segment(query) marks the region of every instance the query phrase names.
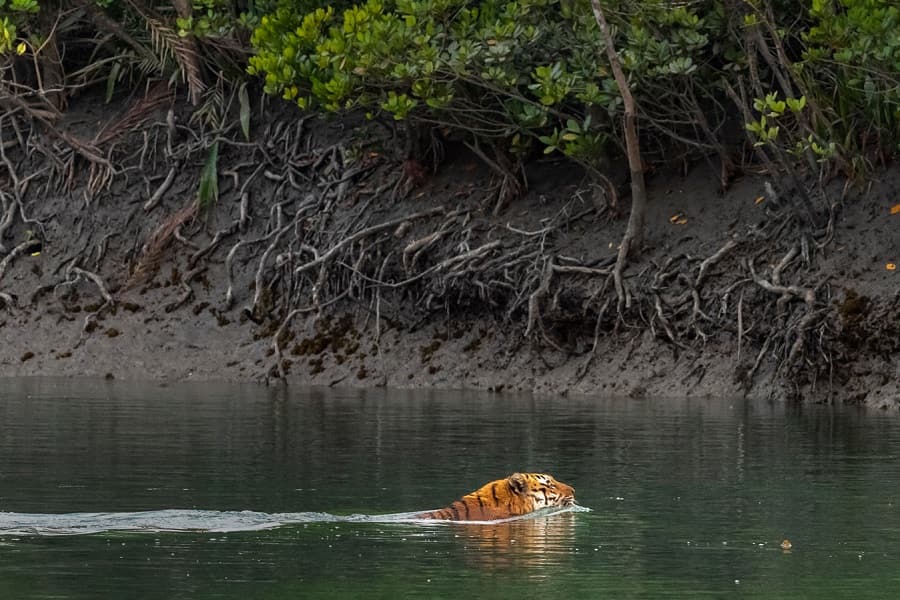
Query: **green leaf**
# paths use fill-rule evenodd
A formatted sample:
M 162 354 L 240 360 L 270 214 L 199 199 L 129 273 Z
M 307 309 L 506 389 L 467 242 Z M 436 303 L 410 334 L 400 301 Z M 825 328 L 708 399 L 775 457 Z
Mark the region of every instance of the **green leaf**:
M 116 83 L 121 69 L 121 63 L 115 62 L 111 68 L 107 80 L 105 104 L 109 103 L 114 92 Z
M 250 141 L 250 106 L 246 81 L 240 86 L 238 95 L 240 107 L 240 122 L 242 131 L 246 140 Z
M 786 101 L 788 107 L 792 112 L 797 113 L 801 112 L 806 105 L 806 96 L 802 96 L 798 99 L 787 98 Z
M 210 151 L 203 169 L 201 173 L 198 192 L 198 202 L 201 210 L 206 210 L 213 204 L 218 201 L 218 179 L 217 164 L 219 147 L 219 143 L 215 142 L 210 148 Z

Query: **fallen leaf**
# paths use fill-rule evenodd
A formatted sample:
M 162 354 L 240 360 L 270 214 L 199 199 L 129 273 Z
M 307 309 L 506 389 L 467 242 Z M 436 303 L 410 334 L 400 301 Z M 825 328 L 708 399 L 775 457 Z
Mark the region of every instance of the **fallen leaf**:
M 688 222 L 687 218 L 682 218 L 675 222 L 675 224 L 679 225 L 683 225 L 687 223 Z
M 684 218 L 684 217 L 683 213 L 679 212 L 670 217 L 669 219 L 670 223 L 677 223 L 679 220 Z
M 891 271 L 895 271 L 897 267 L 898 266 L 894 263 L 887 263 L 886 266 L 886 270 Z
M 891 215 L 900 214 L 900 204 L 896 204 L 890 208 L 890 213 Z
M 790 540 L 789 539 L 785 539 L 781 542 L 780 547 L 784 550 L 789 550 L 792 548 L 792 544 Z
M 34 257 L 40 256 L 41 252 L 39 251 L 31 253 L 31 256 Z
M 760 196 L 755 199 L 755 204 L 758 205 L 762 203 L 766 199 L 762 196 Z

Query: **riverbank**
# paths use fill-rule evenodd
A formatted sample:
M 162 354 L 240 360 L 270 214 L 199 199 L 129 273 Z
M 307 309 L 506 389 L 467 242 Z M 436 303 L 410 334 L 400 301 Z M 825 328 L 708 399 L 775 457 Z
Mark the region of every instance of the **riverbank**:
M 900 275 L 888 265 L 900 263 L 900 214 L 890 215 L 900 187 L 900 170 L 885 166 L 860 187 L 832 181 L 817 198 L 829 224 L 813 232 L 792 216 L 790 193 L 776 192 L 764 176 L 744 175 L 720 193 L 718 176 L 704 163 L 649 175 L 645 250 L 624 274 L 628 297 L 619 302 L 610 271 L 627 220 L 606 204 L 596 205 L 588 181 L 575 166 L 547 158 L 528 165 L 528 195 L 497 211 L 491 174 L 473 155 L 448 143 L 444 160 L 433 173 L 392 156 L 390 132 L 355 120 L 325 120 L 271 107 L 253 122 L 253 140 L 243 143 L 236 132 L 218 138 L 219 200 L 200 210 L 194 198 L 212 140 L 194 136 L 161 101 L 135 119 L 134 106 L 122 106 L 115 117 L 86 97 L 70 111 L 59 129 L 115 159 L 109 171 L 72 149 L 62 151 L 57 166 L 15 144 L 6 149 L 18 178 L 4 181 L 22 202 L 4 233 L 0 273 L 0 376 L 81 375 L 128 379 L 262 381 L 349 386 L 432 387 L 640 396 L 734 395 L 900 407 Z M 27 148 L 46 138 L 34 129 L 22 135 Z M 626 215 L 628 199 L 622 196 L 617 210 Z

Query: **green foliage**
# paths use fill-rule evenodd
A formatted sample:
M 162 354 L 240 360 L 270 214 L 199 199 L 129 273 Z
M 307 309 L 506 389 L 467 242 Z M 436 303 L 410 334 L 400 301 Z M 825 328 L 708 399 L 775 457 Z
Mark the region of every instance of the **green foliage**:
M 609 149 L 623 146 L 620 127 L 622 100 L 605 59 L 605 48 L 587 0 L 393 0 L 369 0 L 352 6 L 330 5 L 303 12 L 298 4 L 282 1 L 276 11 L 262 18 L 251 39 L 258 53 L 250 59 L 249 72 L 264 76 L 266 91 L 297 103 L 302 108 L 318 108 L 332 112 L 362 109 L 369 115 L 386 114 L 394 119 L 438 125 L 465 138 L 521 156 L 535 149 L 560 152 L 589 167 L 598 167 Z M 652 117 L 642 134 L 680 140 L 698 139 L 692 119 L 697 110 L 724 101 L 720 81 L 727 72 L 746 74 L 749 64 L 722 1 L 707 0 L 676 6 L 661 0 L 642 0 L 638 9 L 631 2 L 608 2 L 621 60 L 639 105 Z M 720 128 L 722 116 L 710 128 Z
M 264 76 L 266 90 L 304 107 L 334 112 L 363 108 L 368 115 L 386 114 L 395 119 L 439 125 L 466 138 L 506 148 L 511 154 L 526 154 L 536 142 L 546 153 L 559 151 L 591 167 L 608 148 L 623 145 L 620 138 L 621 98 L 609 69 L 596 23 L 588 0 L 370 0 L 357 4 L 279 1 L 276 9 L 262 18 L 251 39 L 258 53 L 250 59 L 249 72 Z M 697 116 L 703 114 L 707 139 L 735 112 L 709 109 L 733 103 L 724 90 L 750 87 L 758 97 L 755 119 L 745 125 L 755 142 L 824 161 L 853 146 L 854 128 L 864 120 L 896 139 L 900 118 L 900 9 L 893 0 L 808 0 L 800 5 L 786 0 L 758 0 L 747 5 L 752 11 L 739 16 L 721 0 L 674 3 L 661 0 L 605 1 L 620 58 L 642 114 L 642 135 L 697 146 L 710 143 L 698 130 Z M 747 46 L 750 39 L 759 41 L 779 65 L 747 56 L 759 46 Z M 793 64 L 775 48 L 787 48 L 796 58 Z
M 237 30 L 244 29 L 249 30 L 259 25 L 259 17 L 267 11 L 274 8 L 275 3 L 267 0 L 250 2 L 246 10 L 239 13 L 234 11 L 234 0 L 194 0 L 192 16 L 188 18 L 176 18 L 176 24 L 180 36 L 191 34 L 200 37 L 220 37 L 229 35 Z
M 18 34 L 18 29 L 25 20 L 30 16 L 38 12 L 38 5 L 37 0 L 0 0 L 0 55 L 12 51 Z M 16 50 L 20 54 L 25 51 L 20 47 Z
M 251 38 L 258 54 L 250 59 L 250 73 L 264 75 L 266 91 L 296 102 L 302 108 L 319 107 L 331 112 L 363 108 L 371 115 L 384 112 L 396 119 L 440 124 L 474 140 L 511 142 L 512 150 L 525 153 L 534 140 L 588 164 L 595 162 L 616 129 L 613 123 L 621 102 L 614 79 L 600 61 L 604 51 L 589 3 L 552 0 L 468 1 L 459 0 L 370 0 L 341 10 L 333 5 L 303 13 L 283 3 L 275 13 L 264 17 Z M 690 55 L 709 45 L 706 21 L 685 7 L 673 9 L 665 2 L 644 2 L 648 8 L 638 20 L 620 22 L 622 40 L 629 40 L 622 55 L 626 69 L 648 81 L 663 82 L 674 77 L 689 77 L 700 71 Z
M 239 84 L 244 74 L 244 56 L 249 50 L 240 29 L 256 26 L 260 12 L 274 9 L 274 0 L 251 0 L 244 11 L 238 15 L 233 0 L 194 0 L 190 18 L 176 19 L 175 6 L 171 0 L 151 0 L 144 2 L 125 0 L 92 0 L 93 6 L 84 3 L 68 4 L 39 3 L 35 0 L 0 0 L 0 94 L 45 96 L 28 89 L 49 80 L 57 85 L 77 87 L 98 82 L 105 84 L 105 98 L 109 103 L 119 86 L 135 86 L 149 76 L 165 78 L 172 82 L 186 82 L 192 99 L 196 101 L 207 87 L 205 77 L 224 72 Z M 54 71 L 48 79 L 47 69 Z M 65 89 L 57 94 L 65 96 Z
M 83 80 L 104 82 L 108 99 L 120 84 L 132 85 L 148 73 L 178 79 L 226 70 L 204 60 L 226 46 L 233 62 L 241 61 L 241 29 L 253 27 L 248 72 L 262 76 L 266 90 L 306 108 L 336 112 L 360 109 L 363 113 L 442 129 L 512 165 L 530 154 L 558 152 L 592 169 L 601 168 L 604 156 L 622 148 L 622 101 L 588 0 L 378 0 L 323 2 L 316 0 L 250 0 L 239 12 L 233 0 L 194 0 L 192 16 L 176 20 L 171 1 L 94 0 L 101 13 L 122 27 L 146 52 L 107 32 L 97 36 L 95 51 L 60 54 L 90 60 L 73 71 Z M 753 142 L 806 158 L 807 163 L 836 160 L 861 149 L 900 142 L 900 7 L 895 0 L 759 0 L 745 3 L 746 14 L 737 14 L 725 0 L 603 0 L 621 61 L 637 103 L 641 137 L 649 139 L 647 161 L 664 160 L 672 143 L 708 153 L 718 142 L 713 138 L 734 115 L 750 113 L 745 127 Z M 27 55 L 40 49 L 49 34 L 47 23 L 59 23 L 56 36 L 78 35 L 81 44 L 89 20 L 84 11 L 69 10 L 66 19 L 36 18 L 38 0 L 0 0 L 0 70 L 17 61 L 27 69 L 40 63 Z M 242 131 L 249 133 L 249 104 L 245 88 L 238 95 Z M 735 106 L 735 89 L 746 92 L 751 106 Z M 187 37 L 198 46 L 179 44 Z
M 797 66 L 805 76 L 819 81 L 817 100 L 833 109 L 835 121 L 844 124 L 847 134 L 856 131 L 866 134 L 876 130 L 895 144 L 900 143 L 900 5 L 894 0 L 811 0 L 809 9 L 812 25 L 802 37 L 806 45 L 803 54 L 803 62 Z

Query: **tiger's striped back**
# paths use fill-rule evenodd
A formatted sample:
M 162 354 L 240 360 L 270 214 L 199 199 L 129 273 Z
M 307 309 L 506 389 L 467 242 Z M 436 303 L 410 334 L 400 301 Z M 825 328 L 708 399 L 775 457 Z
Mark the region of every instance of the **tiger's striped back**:
M 524 515 L 543 508 L 570 506 L 574 504 L 574 488 L 556 480 L 552 475 L 536 473 L 514 473 L 507 478 L 493 481 L 455 501 L 445 508 L 416 515 L 418 519 L 491 521 Z

